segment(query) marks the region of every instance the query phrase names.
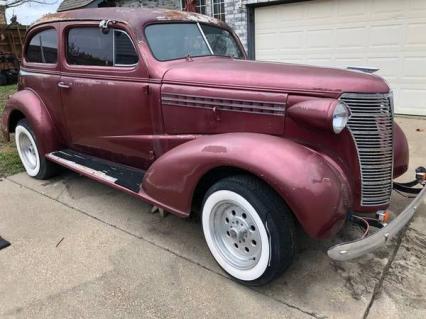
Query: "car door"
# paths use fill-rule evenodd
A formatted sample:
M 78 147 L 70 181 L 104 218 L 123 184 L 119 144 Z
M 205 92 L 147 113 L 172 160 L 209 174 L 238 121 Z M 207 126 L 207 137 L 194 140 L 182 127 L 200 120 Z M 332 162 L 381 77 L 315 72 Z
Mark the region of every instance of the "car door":
M 64 128 L 63 114 L 61 106 L 60 91 L 56 85 L 60 79 L 60 68 L 58 48 L 59 25 L 56 22 L 51 24 L 45 24 L 33 28 L 27 33 L 19 75 L 19 80 L 18 87 L 22 87 L 29 88 L 39 96 L 48 110 L 49 114 L 59 130 L 57 131 L 61 136 L 57 139 L 63 142 Z
M 61 78 L 58 84 L 61 91 L 61 98 L 66 120 L 69 144 L 72 149 L 116 162 L 142 168 L 149 166 L 153 159 L 153 148 L 151 139 L 147 138 L 152 132 L 151 112 L 148 97 L 147 71 L 139 52 L 127 30 L 117 25 L 118 28 L 100 29 L 98 23 L 88 22 L 82 22 L 77 25 L 69 23 L 63 23 L 62 28 L 64 52 Z

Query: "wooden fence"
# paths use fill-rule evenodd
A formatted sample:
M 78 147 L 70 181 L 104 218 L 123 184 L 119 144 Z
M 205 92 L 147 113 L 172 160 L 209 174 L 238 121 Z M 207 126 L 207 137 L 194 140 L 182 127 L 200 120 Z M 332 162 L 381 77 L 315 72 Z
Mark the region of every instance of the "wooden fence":
M 11 54 L 16 56 L 19 61 L 22 56 L 22 50 L 24 42 L 25 34 L 28 27 L 18 24 L 10 24 L 8 25 L 0 25 L 0 54 Z

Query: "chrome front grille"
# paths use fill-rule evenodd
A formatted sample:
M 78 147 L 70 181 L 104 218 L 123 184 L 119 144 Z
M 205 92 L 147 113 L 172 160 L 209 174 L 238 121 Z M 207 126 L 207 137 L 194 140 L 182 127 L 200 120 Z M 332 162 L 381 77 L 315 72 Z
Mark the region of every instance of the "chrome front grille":
M 348 105 L 352 114 L 348 122 L 348 127 L 356 144 L 361 171 L 361 206 L 375 206 L 389 204 L 392 188 L 393 164 L 393 100 L 391 94 L 367 94 L 345 93 L 339 98 Z

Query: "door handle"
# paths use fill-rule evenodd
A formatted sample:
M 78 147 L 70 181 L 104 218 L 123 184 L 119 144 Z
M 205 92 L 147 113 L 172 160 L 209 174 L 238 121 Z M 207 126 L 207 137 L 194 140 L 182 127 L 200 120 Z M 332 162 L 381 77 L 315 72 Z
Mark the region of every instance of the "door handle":
M 67 89 L 71 88 L 71 85 L 69 84 L 67 84 L 61 81 L 62 82 L 58 82 L 58 84 L 57 84 L 59 88 L 62 88 Z

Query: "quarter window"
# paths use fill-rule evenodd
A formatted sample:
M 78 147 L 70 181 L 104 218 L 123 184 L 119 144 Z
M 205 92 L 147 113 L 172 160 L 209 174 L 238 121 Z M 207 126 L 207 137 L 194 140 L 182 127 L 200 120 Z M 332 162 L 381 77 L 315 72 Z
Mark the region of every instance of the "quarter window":
M 132 65 L 138 63 L 138 56 L 135 51 L 134 47 L 130 39 L 127 34 L 118 30 L 114 30 L 114 35 L 115 59 L 115 65 Z
M 204 33 L 206 38 L 209 43 L 214 55 L 227 56 L 233 57 L 235 58 L 242 59 L 244 56 L 240 49 L 236 43 L 233 37 L 227 30 L 216 27 L 209 25 L 202 25 L 201 27 Z
M 49 29 L 40 32 L 34 35 L 31 39 L 27 47 L 26 52 L 26 61 L 34 63 L 44 63 L 55 64 L 57 61 L 58 46 L 57 39 L 57 33 L 55 29 Z
M 115 66 L 124 66 L 133 65 L 138 62 L 138 56 L 132 43 L 128 35 L 124 32 L 120 30 L 111 30 L 106 33 L 97 27 L 83 27 L 81 28 L 73 28 L 68 33 L 67 48 L 66 52 L 67 62 L 72 65 L 85 65 L 110 67 Z

